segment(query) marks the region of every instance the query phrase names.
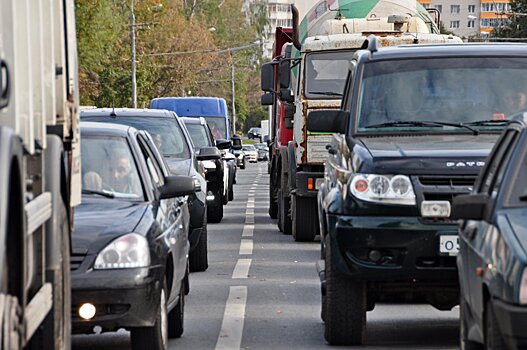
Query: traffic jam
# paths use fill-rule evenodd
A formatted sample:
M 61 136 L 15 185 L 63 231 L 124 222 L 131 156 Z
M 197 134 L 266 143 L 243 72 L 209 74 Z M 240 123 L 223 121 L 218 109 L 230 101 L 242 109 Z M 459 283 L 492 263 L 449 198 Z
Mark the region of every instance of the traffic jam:
M 520 43 L 467 43 L 455 35 L 441 33 L 439 19 L 413 0 L 372 0 L 367 10 L 359 0 L 321 0 L 301 19 L 296 5 L 290 5 L 292 27 L 275 27 L 272 60 L 261 65 L 261 105 L 268 107 L 268 118 L 242 135 L 236 129 L 226 98 L 211 96 L 162 96 L 151 99 L 148 108 L 80 107 L 76 88 L 76 57 L 66 28 L 74 21 L 72 1 L 65 0 L 66 7 L 56 6 L 56 21 L 64 33 L 26 17 L 29 39 L 40 27 L 50 38 L 58 57 L 39 46 L 41 62 L 61 61 L 48 66 L 35 63 L 27 73 L 13 64 L 30 46 L 19 48 L 21 37 L 0 31 L 0 261 L 0 349 L 251 349 L 317 349 L 329 345 L 359 347 L 413 349 L 527 349 L 527 87 L 527 45 Z M 16 7 L 9 0 L 0 0 L 0 4 L 11 11 Z M 52 80 L 57 92 L 47 94 Z

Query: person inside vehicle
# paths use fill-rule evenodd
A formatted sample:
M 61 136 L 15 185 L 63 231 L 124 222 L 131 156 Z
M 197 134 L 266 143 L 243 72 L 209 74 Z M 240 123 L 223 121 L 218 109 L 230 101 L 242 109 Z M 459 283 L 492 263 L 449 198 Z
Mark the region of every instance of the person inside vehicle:
M 506 112 L 502 119 L 505 119 L 505 116 L 521 112 L 525 112 L 527 109 L 527 94 L 520 90 L 510 89 L 504 92 L 503 97 L 504 108 Z M 497 113 L 493 114 L 497 116 Z
M 117 156 L 110 166 L 108 175 L 104 181 L 100 174 L 94 171 L 91 171 L 85 174 L 84 179 L 84 184 L 86 189 L 95 191 L 108 190 L 123 193 L 136 193 L 133 188 L 132 180 L 131 176 L 132 166 L 130 158 L 125 153 Z

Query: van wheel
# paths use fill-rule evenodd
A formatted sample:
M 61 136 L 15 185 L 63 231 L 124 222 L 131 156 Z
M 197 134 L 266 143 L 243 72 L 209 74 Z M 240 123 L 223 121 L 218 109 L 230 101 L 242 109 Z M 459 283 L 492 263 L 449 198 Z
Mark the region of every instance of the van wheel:
M 142 350 L 146 349 L 157 350 L 166 350 L 168 347 L 168 320 L 167 305 L 166 282 L 160 293 L 158 313 L 154 326 L 150 327 L 140 327 L 131 329 L 131 344 L 133 350 Z

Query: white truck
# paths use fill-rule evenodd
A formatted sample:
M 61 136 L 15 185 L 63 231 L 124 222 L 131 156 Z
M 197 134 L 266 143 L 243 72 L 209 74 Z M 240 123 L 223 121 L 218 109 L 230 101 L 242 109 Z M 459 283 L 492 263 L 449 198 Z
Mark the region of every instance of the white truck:
M 350 62 L 353 52 L 361 48 L 369 35 L 376 35 L 383 46 L 410 44 L 449 43 L 461 43 L 461 39 L 448 35 L 441 35 L 435 21 L 416 0 L 372 0 L 367 2 L 351 0 L 321 0 L 311 9 L 300 24 L 296 7 L 292 4 L 293 22 L 293 48 L 291 57 L 269 63 L 262 68 L 262 76 L 273 77 L 274 65 L 278 64 L 279 86 L 275 87 L 274 82 L 262 80 L 262 90 L 276 95 L 286 106 L 285 110 L 290 112 L 286 119 L 292 120 L 293 138 L 279 156 L 279 176 L 275 182 L 280 186 L 276 200 L 278 211 L 278 223 L 280 230 L 287 234 L 292 234 L 296 241 L 313 241 L 319 230 L 316 200 L 318 187 L 324 176 L 324 161 L 327 155 L 326 147 L 332 136 L 328 134 L 311 133 L 306 130 L 306 117 L 313 110 L 339 108 Z
M 270 134 L 269 125 L 269 120 L 266 119 L 261 121 L 261 138 L 262 142 L 263 142 L 268 139 Z M 267 134 L 267 138 L 266 136 Z
M 79 203 L 81 198 L 77 63 L 74 0 L 0 0 L 0 349 L 70 349 L 71 308 L 69 275 L 70 267 L 70 238 L 74 206 Z

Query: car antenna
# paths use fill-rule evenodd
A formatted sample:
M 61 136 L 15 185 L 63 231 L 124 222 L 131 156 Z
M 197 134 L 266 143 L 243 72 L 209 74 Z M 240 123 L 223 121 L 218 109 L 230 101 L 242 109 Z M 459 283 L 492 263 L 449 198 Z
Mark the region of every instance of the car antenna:
M 110 113 L 110 117 L 115 118 L 117 117 L 117 114 L 115 112 L 115 108 L 112 104 L 112 112 Z

